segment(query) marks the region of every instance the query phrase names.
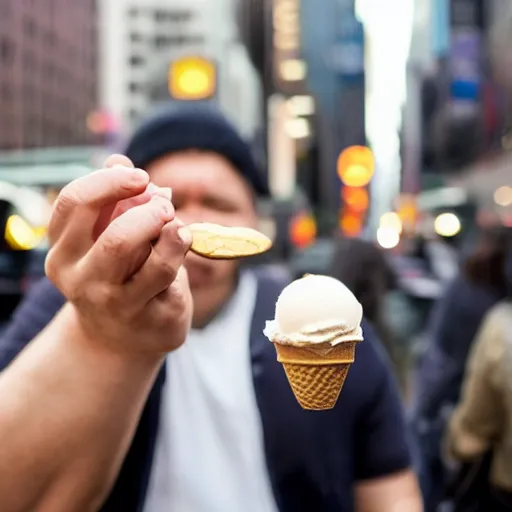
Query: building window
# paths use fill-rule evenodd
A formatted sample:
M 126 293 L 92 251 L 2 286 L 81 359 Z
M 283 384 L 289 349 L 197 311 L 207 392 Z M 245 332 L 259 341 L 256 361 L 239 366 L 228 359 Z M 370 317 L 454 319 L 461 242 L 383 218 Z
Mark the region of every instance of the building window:
M 154 39 L 154 44 L 157 49 L 165 48 L 173 45 L 176 46 L 182 46 L 186 44 L 191 45 L 200 45 L 205 43 L 204 37 L 200 36 L 181 35 L 171 36 L 157 35 Z
M 26 52 L 23 57 L 23 62 L 24 68 L 27 72 L 31 72 L 33 73 L 37 70 L 35 69 L 36 63 L 33 54 L 30 52 Z
M 143 85 L 140 83 L 134 82 L 130 82 L 129 85 L 129 91 L 133 94 L 143 92 Z
M 25 34 L 31 37 L 33 37 L 35 34 L 36 27 L 34 22 L 32 19 L 26 18 L 24 21 L 24 30 Z
M 166 20 L 166 12 L 161 10 L 156 10 L 154 13 L 154 18 L 156 22 L 161 22 Z
M 6 38 L 0 38 L 0 61 L 6 64 L 11 64 L 14 60 L 14 47 L 12 43 Z
M 174 11 L 156 10 L 154 13 L 154 17 L 156 22 L 182 22 L 189 21 L 192 17 L 192 11 Z
M 46 43 L 49 47 L 53 47 L 55 45 L 56 41 L 56 36 L 54 32 L 52 31 L 47 31 L 44 37 Z
M 131 66 L 136 67 L 138 67 L 144 65 L 145 62 L 143 57 L 139 55 L 132 55 L 129 60 Z
M 26 105 L 29 106 L 35 103 L 35 99 L 34 94 L 32 88 L 30 84 L 26 83 L 23 88 L 23 100 Z
M 13 90 L 10 84 L 4 83 L 3 85 L 2 83 L 1 94 L 4 101 L 9 102 L 13 99 Z
M 138 43 L 142 41 L 143 39 L 142 35 L 139 33 L 134 32 L 130 34 L 130 39 L 132 43 Z
M 165 36 L 156 36 L 154 40 L 154 46 L 157 48 L 162 48 L 168 46 L 167 37 Z

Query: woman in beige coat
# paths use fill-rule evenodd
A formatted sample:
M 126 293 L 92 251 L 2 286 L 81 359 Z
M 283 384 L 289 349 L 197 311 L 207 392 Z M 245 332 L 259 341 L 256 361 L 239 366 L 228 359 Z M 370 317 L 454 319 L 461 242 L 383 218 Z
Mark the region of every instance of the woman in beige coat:
M 462 396 L 450 420 L 446 438 L 447 458 L 460 462 L 476 462 L 491 451 L 492 459 L 489 477 L 489 496 L 485 497 L 486 503 L 478 509 L 495 512 L 512 511 L 512 301 L 500 303 L 491 310 L 485 319 L 472 349 L 466 370 Z

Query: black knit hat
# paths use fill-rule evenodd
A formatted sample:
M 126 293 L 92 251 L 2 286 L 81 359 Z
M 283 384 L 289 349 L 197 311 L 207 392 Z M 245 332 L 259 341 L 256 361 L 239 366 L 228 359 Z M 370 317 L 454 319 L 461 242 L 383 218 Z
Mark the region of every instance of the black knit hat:
M 203 103 L 192 103 L 190 104 L 173 104 L 161 106 L 138 127 L 128 143 L 125 153 L 132 161 L 136 167 L 144 168 L 151 162 L 160 157 L 175 152 L 190 149 L 196 149 L 204 151 L 211 151 L 223 156 L 235 167 L 259 196 L 269 195 L 268 186 L 265 178 L 255 161 L 250 146 L 239 134 L 235 128 L 215 106 Z

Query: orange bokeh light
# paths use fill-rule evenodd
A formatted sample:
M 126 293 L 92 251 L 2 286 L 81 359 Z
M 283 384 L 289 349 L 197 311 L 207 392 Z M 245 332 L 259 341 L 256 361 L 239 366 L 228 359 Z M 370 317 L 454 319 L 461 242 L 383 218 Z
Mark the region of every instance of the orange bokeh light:
M 419 216 L 419 212 L 417 207 L 415 197 L 407 195 L 402 195 L 398 201 L 398 205 L 397 212 L 399 216 L 406 231 L 413 231 L 418 221 Z
M 368 191 L 364 188 L 356 187 L 350 187 L 344 186 L 341 192 L 341 196 L 344 206 L 353 211 L 360 212 L 366 211 L 369 206 L 369 195 Z
M 289 235 L 291 241 L 296 247 L 303 248 L 307 247 L 315 242 L 317 233 L 317 228 L 315 220 L 312 216 L 306 213 L 302 213 L 293 218 L 290 223 Z
M 361 232 L 363 228 L 363 217 L 359 215 L 349 212 L 343 212 L 340 218 L 339 224 L 342 231 L 345 236 L 349 237 L 353 237 L 358 236 Z
M 344 150 L 339 156 L 337 164 L 337 172 L 342 182 L 346 185 L 352 187 L 363 187 L 369 184 L 373 176 L 375 168 L 375 163 L 373 153 L 368 147 L 362 146 L 353 146 Z

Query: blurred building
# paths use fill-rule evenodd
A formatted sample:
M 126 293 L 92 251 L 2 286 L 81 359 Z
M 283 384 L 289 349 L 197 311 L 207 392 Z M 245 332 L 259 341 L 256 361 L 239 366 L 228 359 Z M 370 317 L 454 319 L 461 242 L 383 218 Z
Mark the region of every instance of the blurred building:
M 86 125 L 87 116 L 97 107 L 97 61 L 96 2 L 92 0 L 68 0 L 64 3 L 56 0 L 35 1 L 1 0 L 0 5 L 0 149 L 13 149 L 31 147 L 80 145 L 90 143 L 92 136 Z
M 261 86 L 258 75 L 240 38 L 236 20 L 236 0 L 218 0 L 207 2 L 199 0 L 103 0 L 100 4 L 100 59 L 101 81 L 100 94 L 102 107 L 119 125 L 125 133 L 152 107 L 160 102 L 172 100 L 169 85 L 172 66 L 178 59 L 189 57 L 205 59 L 212 63 L 214 69 L 213 78 L 216 82 L 210 99 L 220 104 L 225 113 L 234 121 L 246 136 L 253 138 L 262 124 Z
M 124 126 L 133 124 L 147 108 L 149 103 L 148 92 L 150 75 L 153 70 L 155 60 L 161 54 L 173 48 L 200 44 L 204 42 L 204 34 L 201 30 L 190 28 L 194 23 L 194 11 L 193 6 L 180 5 L 164 0 L 149 2 L 142 0 L 105 0 L 99 4 L 100 20 L 101 75 L 100 90 L 102 106 L 110 112 Z
M 365 37 L 363 26 L 355 15 L 355 2 L 351 0 L 323 0 L 321 9 L 315 2 L 300 1 L 301 54 L 307 68 L 306 86 L 315 100 L 315 107 L 317 115 L 315 130 L 319 157 L 316 164 L 316 170 L 319 201 L 328 231 L 339 229 L 341 220 L 341 210 L 343 206 L 342 193 L 343 184 L 338 174 L 338 158 L 345 149 L 354 145 L 366 146 L 365 107 Z
M 510 29 L 512 18 L 511 2 L 506 0 L 415 0 L 415 24 L 408 69 L 408 92 L 402 138 L 402 148 L 404 158 L 402 192 L 415 193 L 421 191 L 417 204 L 424 213 L 436 214 L 446 212 L 456 212 L 462 223 L 462 234 L 472 230 L 475 222 L 481 224 L 502 223 L 508 225 L 512 222 L 512 189 L 510 185 L 510 155 L 502 150 L 509 149 L 507 133 L 510 129 L 510 107 L 512 98 L 506 84 L 511 84 Z

